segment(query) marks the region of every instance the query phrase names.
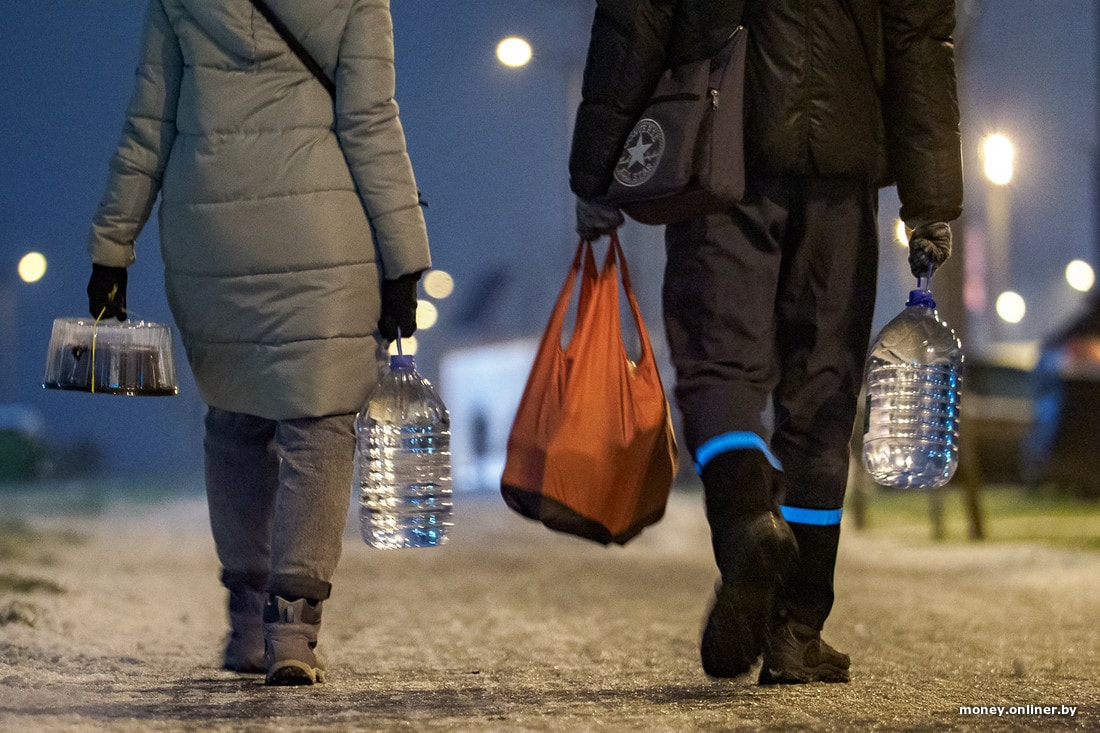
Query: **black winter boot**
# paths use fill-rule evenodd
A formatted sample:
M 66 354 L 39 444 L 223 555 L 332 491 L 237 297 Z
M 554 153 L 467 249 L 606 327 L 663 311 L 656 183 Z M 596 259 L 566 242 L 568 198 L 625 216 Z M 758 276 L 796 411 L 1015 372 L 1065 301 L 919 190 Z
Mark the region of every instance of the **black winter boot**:
M 703 632 L 700 649 L 703 669 L 709 675 L 716 677 L 733 677 L 746 673 L 761 653 L 766 643 L 776 590 L 781 574 L 797 554 L 797 544 L 786 522 L 776 514 L 766 512 L 752 518 L 738 521 L 725 528 L 726 541 L 721 556 L 721 580 Z
M 840 530 L 840 524 L 819 525 L 791 522 L 790 526 L 798 542 L 799 555 L 784 575 L 776 603 L 777 608 L 759 679 L 759 684 L 791 684 L 817 682 L 849 682 L 850 657 L 834 649 L 821 639 L 820 631 L 830 613 L 834 598 L 833 581 Z
M 818 525 L 790 522 L 790 527 L 798 543 L 799 554 L 797 559 L 784 574 L 778 596 L 778 606 L 782 608 L 792 617 L 814 628 L 822 629 L 831 611 L 834 600 L 834 575 L 841 525 Z
M 850 657 L 839 652 L 823 641 L 819 630 L 788 617 L 780 621 L 769 636 L 759 677 L 759 684 L 793 684 L 817 682 L 836 683 L 845 683 L 849 681 Z
M 790 528 L 778 512 L 778 502 L 782 492 L 781 473 L 773 467 L 762 451 L 753 449 L 727 451 L 710 459 L 701 473 L 704 484 L 707 517 L 711 530 L 712 544 L 721 579 L 702 636 L 700 651 L 704 671 L 714 677 L 731 677 L 746 673 L 759 656 L 764 646 L 771 619 L 775 593 L 781 577 L 797 554 L 797 544 Z

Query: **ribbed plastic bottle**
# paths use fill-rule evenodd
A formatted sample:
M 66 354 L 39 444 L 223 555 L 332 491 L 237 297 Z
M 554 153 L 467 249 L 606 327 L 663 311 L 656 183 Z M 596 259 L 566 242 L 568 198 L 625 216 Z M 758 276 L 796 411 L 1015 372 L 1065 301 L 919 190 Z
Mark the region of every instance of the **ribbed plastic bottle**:
M 918 288 L 911 291 L 905 308 L 882 329 L 871 348 L 866 365 L 866 406 L 862 458 L 863 467 L 878 484 L 910 489 L 931 489 L 947 483 L 956 471 L 958 460 L 959 413 L 963 360 L 962 346 L 955 333 L 939 316 L 931 292 L 918 281 Z
M 356 456 L 360 498 L 361 533 L 365 542 L 373 547 L 386 548 L 432 547 L 446 543 L 452 523 L 452 498 L 449 413 L 430 383 L 418 373 L 411 355 L 391 355 L 389 371 L 382 377 L 356 421 L 357 441 Z

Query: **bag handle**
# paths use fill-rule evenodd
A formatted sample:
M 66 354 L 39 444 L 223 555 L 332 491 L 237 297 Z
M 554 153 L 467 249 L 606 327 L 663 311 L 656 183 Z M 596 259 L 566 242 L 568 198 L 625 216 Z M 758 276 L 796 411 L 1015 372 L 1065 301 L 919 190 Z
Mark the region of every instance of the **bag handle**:
M 576 320 L 578 328 L 582 322 L 584 314 L 588 311 L 598 275 L 591 242 L 580 240 L 570 269 L 553 310 L 539 349 L 539 354 L 544 350 L 546 340 L 553 340 L 559 352 L 561 348 L 561 338 L 566 314 L 572 299 L 578 273 L 583 273 Z
M 326 90 L 331 98 L 335 101 L 336 87 L 333 81 L 325 72 L 321 66 L 294 35 L 277 14 L 267 4 L 264 0 L 251 0 L 252 4 L 267 20 L 289 47 Z
M 580 240 L 570 269 L 553 310 L 539 349 L 541 354 L 549 339 L 561 351 L 561 339 L 566 314 L 573 295 L 578 274 L 584 273 L 577 308 L 576 325 L 570 344 L 579 343 L 578 334 L 586 320 L 595 292 L 597 280 L 614 279 L 614 288 L 607 282 L 603 283 L 613 301 L 612 315 L 618 323 L 618 299 L 620 282 L 625 293 L 639 339 L 640 348 L 639 363 L 654 359 L 652 347 L 632 285 L 626 260 L 616 232 L 611 232 L 610 245 L 600 271 L 596 270 L 593 242 L 586 240 Z M 618 330 L 621 336 L 621 325 Z
M 639 363 L 647 359 L 654 359 L 653 351 L 637 299 L 633 290 L 625 256 L 618 238 L 617 231 L 612 231 L 610 235 L 610 245 L 605 266 L 605 270 L 610 266 L 618 265 L 619 277 L 633 317 L 635 327 L 639 335 L 641 351 L 639 358 Z M 615 301 L 617 306 L 617 284 Z

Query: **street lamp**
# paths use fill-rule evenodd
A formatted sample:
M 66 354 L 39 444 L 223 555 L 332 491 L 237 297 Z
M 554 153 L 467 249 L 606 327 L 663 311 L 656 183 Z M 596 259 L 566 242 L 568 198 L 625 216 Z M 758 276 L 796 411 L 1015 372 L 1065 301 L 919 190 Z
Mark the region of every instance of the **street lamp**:
M 499 61 L 506 66 L 516 68 L 526 65 L 532 59 L 532 49 L 529 43 L 523 38 L 512 36 L 503 39 L 497 44 L 496 54 Z
M 17 267 L 17 271 L 22 281 L 28 283 L 38 282 L 44 275 L 47 268 L 47 261 L 44 255 L 38 252 L 29 252 L 20 259 Z
M 431 297 L 438 299 L 443 299 L 449 297 L 452 293 L 454 289 L 454 281 L 452 276 L 447 272 L 443 270 L 431 270 L 424 276 L 423 287 L 426 294 Z
M 418 330 L 427 330 L 433 327 L 436 323 L 438 319 L 438 308 L 430 301 L 422 299 L 418 301 L 415 318 Z
M 1005 291 L 1000 294 L 996 301 L 996 311 L 1001 320 L 1011 324 L 1017 324 L 1022 320 L 1026 312 L 1026 303 L 1022 296 L 1013 291 Z
M 998 186 L 1004 186 L 1011 182 L 1014 172 L 1015 149 L 1012 143 L 1005 135 L 997 133 L 987 136 L 982 143 L 983 170 L 988 180 Z
M 1065 269 L 1065 277 L 1068 284 L 1074 289 L 1080 292 L 1087 292 L 1093 287 L 1095 280 L 1095 274 L 1093 268 L 1087 262 L 1078 259 L 1070 262 Z
M 895 221 L 894 232 L 895 241 L 904 248 L 908 246 L 909 237 L 910 233 L 904 222 L 900 218 Z

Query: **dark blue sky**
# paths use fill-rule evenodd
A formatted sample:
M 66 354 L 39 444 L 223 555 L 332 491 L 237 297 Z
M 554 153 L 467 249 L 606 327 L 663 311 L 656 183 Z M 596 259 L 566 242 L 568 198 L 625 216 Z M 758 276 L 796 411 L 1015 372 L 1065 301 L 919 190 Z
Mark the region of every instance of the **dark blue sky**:
M 568 131 L 593 3 L 582 0 L 394 0 L 399 101 L 416 175 L 429 203 L 428 222 L 436 266 L 454 274 L 457 292 L 441 305 L 441 325 L 422 335 L 425 369 L 431 370 L 433 357 L 453 346 L 519 335 L 538 335 L 573 248 L 566 166 Z M 40 384 L 50 328 L 55 317 L 84 315 L 89 264 L 84 248 L 88 222 L 98 201 L 129 95 L 145 3 L 140 0 L 0 0 L 0 97 L 3 101 L 0 146 L 0 284 L 16 290 L 15 354 L 5 345 L 0 401 L 30 404 L 42 412 L 50 439 L 62 444 L 91 437 L 105 448 L 112 472 L 197 471 L 200 465 L 201 407 L 180 352 L 181 396 L 173 398 L 118 398 L 41 390 Z M 1093 0 L 987 0 L 963 5 L 981 10 L 961 41 L 966 64 L 962 81 L 969 226 L 981 226 L 984 207 L 975 145 L 982 134 L 997 130 L 1017 141 L 1020 172 L 1013 186 L 1013 246 L 1010 265 L 1032 310 L 1013 337 L 1038 339 L 1082 304 L 1083 296 L 1066 292 L 1061 269 L 1076 256 L 1095 263 L 1093 170 L 1096 153 L 1096 9 Z M 131 271 L 129 301 L 133 311 L 148 320 L 170 322 L 162 289 L 155 219 L 139 240 L 138 261 Z M 652 330 L 661 331 L 657 298 L 662 254 L 658 230 L 630 227 L 623 236 Z M 902 305 L 893 293 L 908 287 L 903 253 L 884 247 L 879 323 Z M 508 71 L 492 56 L 496 42 L 509 33 L 530 37 L 537 53 L 529 68 Z M 14 282 L 17 257 L 31 249 L 46 253 L 50 271 L 33 286 Z M 464 328 L 457 318 L 492 293 L 480 329 Z M 884 228 L 897 209 L 889 190 L 882 198 Z M 479 289 L 496 281 L 497 290 Z

